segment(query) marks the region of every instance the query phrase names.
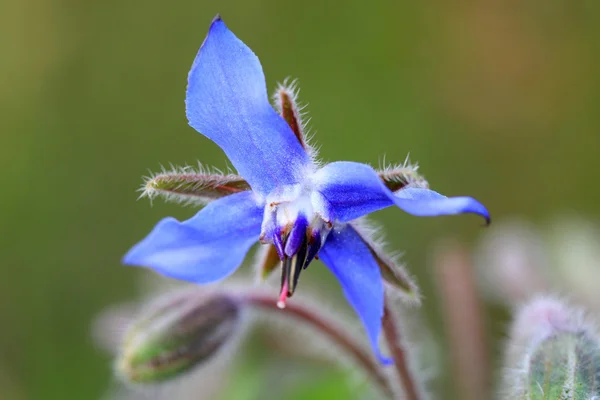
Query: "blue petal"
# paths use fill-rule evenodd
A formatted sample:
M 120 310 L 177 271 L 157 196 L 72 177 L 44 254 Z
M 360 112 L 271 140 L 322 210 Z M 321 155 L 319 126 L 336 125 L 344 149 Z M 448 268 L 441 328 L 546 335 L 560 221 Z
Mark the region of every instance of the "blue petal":
M 186 100 L 186 112 L 190 125 L 221 147 L 237 170 L 249 183 L 254 190 L 264 196 L 277 186 L 296 183 L 300 180 L 303 171 L 301 167 L 310 163 L 309 157 L 288 125 L 275 111 L 270 104 L 266 90 L 265 78 L 259 61 L 253 52 L 228 29 L 223 21 L 218 18 L 213 21 L 208 34 L 197 55 L 189 73 Z
M 315 177 L 318 191 L 321 195 L 315 206 L 324 216 L 344 222 L 352 220 L 381 209 L 395 204 L 406 212 L 418 216 L 435 216 L 465 213 L 475 213 L 485 218 L 488 224 L 490 219 L 488 211 L 481 203 L 470 197 L 453 197 L 449 198 L 429 189 L 411 188 L 406 188 L 393 193 L 385 186 L 373 168 L 364 164 L 352 162 L 336 162 L 327 165 L 318 171 Z
M 361 238 L 352 227 L 348 225 L 340 230 L 334 229 L 329 235 L 325 245 L 319 253 L 319 257 L 328 267 L 340 282 L 346 297 L 357 313 L 367 332 L 372 347 L 380 360 L 387 364 L 390 360 L 382 356 L 379 350 L 378 341 L 381 332 L 383 311 L 384 291 L 380 270 L 370 251 Z
M 178 279 L 199 283 L 208 283 L 222 279 L 234 272 L 241 263 L 250 247 L 258 240 L 262 218 L 263 209 L 256 204 L 253 192 L 248 191 L 231 195 L 212 202 L 190 219 L 182 223 L 172 218 L 166 218 L 159 222 L 148 236 L 129 251 L 123 259 L 125 264 L 149 267 L 166 276 Z

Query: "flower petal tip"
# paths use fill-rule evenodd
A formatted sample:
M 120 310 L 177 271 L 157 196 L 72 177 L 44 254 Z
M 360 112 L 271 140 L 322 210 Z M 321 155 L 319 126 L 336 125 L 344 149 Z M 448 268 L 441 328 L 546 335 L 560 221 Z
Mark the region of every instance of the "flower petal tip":
M 140 267 L 145 266 L 145 258 L 142 251 L 140 251 L 140 242 L 134 246 L 123 256 L 121 260 L 121 264 L 125 266 L 131 266 Z
M 469 198 L 472 203 L 472 206 L 467 209 L 466 212 L 471 213 L 473 213 L 480 216 L 485 219 L 485 223 L 481 226 L 486 227 L 490 226 L 491 222 L 491 217 L 489 212 L 485 206 L 476 200 L 472 198 Z
M 132 248 L 123 259 L 124 264 L 148 267 L 167 277 L 198 283 L 209 283 L 218 281 L 232 274 L 242 262 L 248 250 L 258 240 L 263 209 L 257 206 L 252 192 L 239 192 L 212 202 L 190 219 L 181 222 L 171 217 L 161 220 L 146 237 Z
M 131 250 L 127 252 L 123 258 L 121 259 L 121 263 L 126 266 L 134 266 L 138 267 L 140 266 L 144 266 L 144 257 L 140 256 L 138 249 L 138 246 L 134 246 Z
M 122 264 L 126 266 L 135 266 L 136 264 L 134 260 L 133 262 L 131 255 L 130 256 L 131 251 L 130 250 L 121 260 L 121 264 Z
M 489 227 L 491 224 L 491 218 L 488 213 L 485 217 L 484 215 L 485 221 L 485 225 L 484 223 L 483 227 Z
M 156 252 L 158 247 L 155 242 L 158 235 L 160 239 L 160 233 L 164 228 L 168 229 L 180 225 L 179 221 L 172 217 L 167 217 L 163 219 L 154 227 L 152 231 L 146 238 L 139 242 L 130 249 L 121 260 L 122 264 L 130 266 L 153 267 L 153 263 L 148 259 L 151 258 L 152 254 Z
M 209 27 L 208 33 L 201 47 L 204 47 L 205 42 L 206 44 L 206 39 L 213 33 L 221 28 L 228 30 L 228 29 L 225 23 L 222 19 L 220 14 L 218 13 L 217 13 L 214 18 L 213 18 Z
M 218 15 L 213 21 L 188 74 L 188 83 L 186 93 L 186 115 L 190 126 L 215 143 L 224 151 L 235 170 L 246 180 L 255 192 L 265 196 L 278 186 L 297 183 L 301 179 L 300 172 L 312 162 L 308 155 L 286 122 L 271 106 L 267 92 L 264 74 L 259 60 L 252 50 L 230 31 Z

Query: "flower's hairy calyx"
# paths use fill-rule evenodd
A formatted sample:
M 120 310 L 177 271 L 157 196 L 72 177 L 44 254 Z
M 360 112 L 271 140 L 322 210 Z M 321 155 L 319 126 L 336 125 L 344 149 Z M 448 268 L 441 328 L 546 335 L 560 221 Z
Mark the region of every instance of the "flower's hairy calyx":
M 274 96 L 275 104 L 280 114 L 288 124 L 301 144 L 306 148 L 300 111 L 297 107 L 296 102 L 296 89 L 294 85 L 289 86 L 285 83 L 279 85 Z
M 399 165 L 387 167 L 382 170 L 378 171 L 378 174 L 388 188 L 393 192 L 400 190 L 406 187 L 421 188 L 428 189 L 429 185 L 423 176 L 418 173 L 418 165 L 414 164 L 410 164 L 408 160 L 404 163 Z
M 290 82 L 288 78 L 282 83 L 280 83 L 272 97 L 275 108 L 282 117 L 287 123 L 302 146 L 314 161 L 317 151 L 310 143 L 307 133 L 307 127 L 304 118 L 304 106 L 300 106 L 298 102 L 298 97 L 299 89 L 296 80 Z
M 395 256 L 387 253 L 384 249 L 385 245 L 381 238 L 382 235 L 378 227 L 364 217 L 355 221 L 350 224 L 360 236 L 368 248 L 375 259 L 380 269 L 382 278 L 394 289 L 393 293 L 398 295 L 405 301 L 412 304 L 420 305 L 421 297 L 418 286 Z
M 152 200 L 159 195 L 168 201 L 186 204 L 198 204 L 203 205 L 213 200 L 236 193 L 243 191 L 250 190 L 250 186 L 242 177 L 232 174 L 223 174 L 217 171 L 209 171 L 204 168 L 200 167 L 196 169 L 191 167 L 177 167 L 170 170 L 163 169 L 160 173 L 155 173 L 145 179 L 145 181 L 141 188 L 142 193 L 141 197 L 147 197 Z

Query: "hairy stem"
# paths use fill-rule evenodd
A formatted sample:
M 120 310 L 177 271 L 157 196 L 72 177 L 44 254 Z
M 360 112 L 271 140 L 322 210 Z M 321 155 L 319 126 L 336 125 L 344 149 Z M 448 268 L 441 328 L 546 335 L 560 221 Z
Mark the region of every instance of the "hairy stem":
M 379 363 L 358 343 L 334 322 L 318 311 L 304 305 L 292 302 L 286 304 L 286 308 L 282 310 L 277 307 L 277 301 L 271 296 L 264 294 L 255 292 L 242 295 L 241 299 L 251 306 L 273 312 L 286 313 L 291 317 L 300 319 L 315 328 L 340 346 L 344 351 L 352 356 L 356 361 L 368 374 L 388 397 L 394 398 L 394 393 Z
M 383 333 L 388 345 L 389 350 L 392 354 L 394 361 L 394 366 L 405 393 L 406 400 L 420 400 L 420 396 L 416 383 L 409 367 L 407 355 L 404 349 L 401 336 L 393 314 L 390 308 L 390 303 L 386 295 L 384 306 L 384 315 L 382 321 Z

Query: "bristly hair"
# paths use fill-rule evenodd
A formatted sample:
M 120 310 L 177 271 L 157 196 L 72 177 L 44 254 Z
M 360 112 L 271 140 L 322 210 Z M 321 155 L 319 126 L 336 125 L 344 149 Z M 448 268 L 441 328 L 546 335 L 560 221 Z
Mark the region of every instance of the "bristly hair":
M 420 188 L 428 189 L 429 185 L 426 179 L 420 174 L 417 172 L 419 167 L 417 163 L 411 163 L 409 159 L 409 155 L 408 155 L 403 163 L 394 165 L 390 164 L 386 165 L 385 157 L 383 161 L 384 167 L 379 169 L 378 173 L 381 178 L 389 189 L 395 192 L 407 187 Z
M 580 360 L 575 364 L 586 370 L 589 375 L 596 377 L 600 376 L 598 362 L 585 366 L 585 361 L 599 360 L 600 356 L 600 340 L 598 333 L 597 321 L 593 319 L 581 308 L 572 306 L 567 302 L 548 296 L 538 296 L 521 307 L 516 314 L 510 333 L 510 339 L 507 343 L 502 377 L 499 389 L 499 398 L 508 400 L 523 396 L 529 389 L 530 372 L 536 353 L 546 341 L 555 339 L 563 335 L 572 335 L 573 339 L 577 341 L 577 346 L 573 347 L 574 355 Z M 558 370 L 566 366 L 562 363 L 555 365 L 548 365 Z M 567 385 L 566 390 L 573 389 Z M 596 398 L 585 396 L 586 399 Z
M 141 194 L 139 198 L 147 197 L 152 201 L 155 197 L 160 196 L 168 202 L 173 202 L 185 205 L 203 206 L 216 199 L 250 189 L 248 183 L 241 177 L 232 173 L 224 173 L 217 169 L 209 169 L 199 163 L 196 168 L 189 166 L 178 167 L 171 165 L 168 171 L 164 166 L 159 173 L 152 173 L 148 176 L 144 177 L 144 181 L 139 190 Z
M 297 79 L 291 79 L 288 77 L 281 83 L 279 83 L 272 97 L 275 109 L 288 123 L 295 134 L 299 136 L 299 139 L 311 159 L 317 164 L 319 164 L 317 159 L 318 153 L 318 149 L 312 143 L 312 135 L 308 126 L 311 118 L 306 118 L 306 105 L 300 105 L 298 100 L 299 90 Z M 284 94 L 290 100 L 294 121 L 290 122 L 285 118 L 282 98 Z
M 386 292 L 393 297 L 398 297 L 406 304 L 417 306 L 421 305 L 421 294 L 418 286 L 400 261 L 401 253 L 390 253 L 385 250 L 386 244 L 381 227 L 366 217 L 352 221 L 351 225 L 363 239 L 370 249 L 377 262 L 381 269 L 382 275 L 386 284 L 387 288 Z

